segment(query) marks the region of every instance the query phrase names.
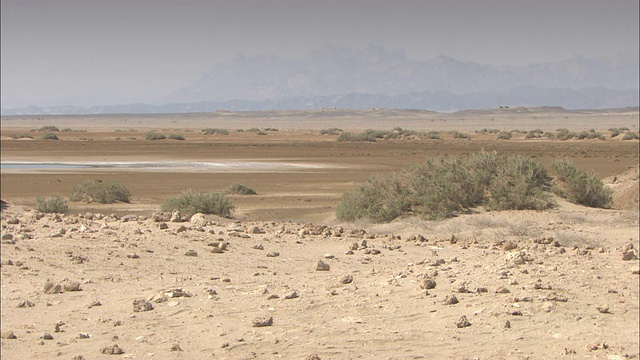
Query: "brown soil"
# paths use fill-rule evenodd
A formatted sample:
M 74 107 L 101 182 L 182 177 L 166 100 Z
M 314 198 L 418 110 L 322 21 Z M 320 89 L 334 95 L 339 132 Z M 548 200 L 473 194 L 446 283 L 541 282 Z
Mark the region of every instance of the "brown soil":
M 608 127 L 627 127 L 637 132 L 638 109 L 570 113 L 553 109 L 511 109 L 451 114 L 406 111 L 229 113 L 166 116 L 18 117 L 2 119 L 2 161 L 252 161 L 324 165 L 318 169 L 287 171 L 136 171 L 128 170 L 2 171 L 2 198 L 10 204 L 2 213 L 2 358 L 97 358 L 117 344 L 127 358 L 305 358 L 313 353 L 324 359 L 369 358 L 546 358 L 573 357 L 618 358 L 638 356 L 638 142 L 608 138 Z M 539 157 L 545 165 L 564 157 L 603 178 L 615 190 L 615 209 L 591 209 L 556 199 L 560 205 L 551 211 L 487 212 L 482 209 L 447 220 L 431 221 L 410 217 L 383 224 L 337 222 L 333 212 L 341 194 L 374 175 L 392 172 L 435 154 L 467 154 L 485 149 L 521 153 Z M 200 224 L 168 222 L 164 230 L 151 217 L 164 199 L 189 188 L 204 191 L 223 190 L 236 181 L 253 187 L 259 195 L 231 197 L 237 208 L 233 219 L 206 217 L 212 222 Z M 67 194 L 72 185 L 95 178 L 118 181 L 132 191 L 132 203 L 107 205 L 71 203 L 69 215 L 41 217 L 32 209 L 36 195 Z M 318 129 L 337 127 L 354 130 L 372 128 L 389 130 L 396 126 L 406 128 L 468 131 L 471 140 L 454 139 L 445 133 L 442 140 L 392 140 L 369 143 L 340 143 L 332 135 L 319 135 Z M 607 140 L 525 140 L 522 133 L 507 141 L 497 141 L 494 134 L 474 134 L 483 128 L 554 130 L 561 127 L 577 130 L 595 128 L 607 136 Z M 10 135 L 27 133 L 37 139 L 42 134 L 28 131 L 47 124 L 87 132 L 58 132 L 59 141 L 11 140 Z M 147 130 L 184 134 L 186 140 L 142 141 Z M 228 128 L 232 134 L 205 136 L 198 130 L 206 127 Z M 279 128 L 264 135 L 233 130 L 254 127 Z M 61 285 L 62 293 L 46 294 L 43 289 L 48 282 Z M 320 259 L 330 266 L 329 271 L 316 271 L 314 265 Z M 424 278 L 435 280 L 436 287 L 421 289 Z M 458 304 L 444 305 L 445 296 L 457 297 Z M 457 327 L 462 315 L 472 325 Z M 49 333 L 53 340 L 42 339 L 43 333 Z M 355 241 L 359 247 L 347 254 Z

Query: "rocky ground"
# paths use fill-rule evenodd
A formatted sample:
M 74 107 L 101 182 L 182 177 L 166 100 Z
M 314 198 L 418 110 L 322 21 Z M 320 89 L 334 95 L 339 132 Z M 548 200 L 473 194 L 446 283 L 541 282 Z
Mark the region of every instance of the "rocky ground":
M 176 214 L 155 214 L 151 217 L 107 215 L 92 213 L 81 215 L 52 215 L 10 205 L 2 214 L 2 357 L 8 359 L 92 359 L 112 354 L 128 358 L 240 359 L 244 358 L 329 359 L 366 358 L 406 359 L 421 358 L 537 359 L 582 357 L 616 359 L 638 357 L 638 213 L 633 211 L 590 209 L 560 201 L 559 209 L 543 212 L 482 212 L 433 223 L 411 217 L 383 225 L 366 224 L 329 226 L 286 222 L 242 222 L 195 214 L 190 220 Z

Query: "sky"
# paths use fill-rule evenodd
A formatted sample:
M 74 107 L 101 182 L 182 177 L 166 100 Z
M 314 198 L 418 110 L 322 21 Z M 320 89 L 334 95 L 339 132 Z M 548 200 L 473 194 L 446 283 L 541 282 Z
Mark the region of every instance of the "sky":
M 175 91 L 195 81 L 217 64 L 231 61 L 239 55 L 269 54 L 289 59 L 301 59 L 327 43 L 357 49 L 373 43 L 389 51 L 404 51 L 408 59 L 419 61 L 445 54 L 460 60 L 496 65 L 524 65 L 533 63 L 561 61 L 577 54 L 587 57 L 608 57 L 622 54 L 637 56 L 639 49 L 639 0 L 377 0 L 227 0 L 185 0 L 179 1 L 157 0 L 1 0 L 1 16 L 1 107 L 6 108 L 29 106 L 71 105 L 82 106 L 139 102 L 158 103 Z

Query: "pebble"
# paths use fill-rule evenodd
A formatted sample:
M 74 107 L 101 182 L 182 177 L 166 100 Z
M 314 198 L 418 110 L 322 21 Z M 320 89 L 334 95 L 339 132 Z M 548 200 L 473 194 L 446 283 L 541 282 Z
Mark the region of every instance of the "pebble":
M 458 303 L 459 302 L 456 296 L 454 295 L 446 295 L 444 301 L 442 302 L 446 305 L 453 305 Z
M 80 291 L 80 283 L 76 281 L 70 281 L 72 282 L 65 283 L 63 286 L 64 291 L 71 292 L 76 291 Z
M 466 316 L 462 316 L 456 323 L 456 325 L 458 328 L 462 328 L 466 327 L 471 326 L 471 324 L 467 318 Z
M 423 279 L 420 284 L 420 288 L 423 289 L 427 290 L 432 289 L 436 287 L 436 281 L 432 279 Z
M 299 296 L 297 292 L 298 291 L 292 291 L 294 292 L 289 293 L 291 294 L 285 295 L 284 299 L 291 299 L 298 298 Z
M 496 292 L 494 293 L 499 293 L 503 294 L 510 293 L 510 290 L 505 287 L 502 286 L 500 287 L 494 291 Z
M 329 271 L 330 269 L 330 265 L 326 263 L 321 260 L 317 260 L 314 267 L 316 271 Z
M 271 317 L 256 317 L 252 322 L 252 327 L 262 327 L 271 326 L 273 323 L 273 318 Z
M 340 281 L 341 284 L 348 284 L 352 283 L 353 279 L 353 276 L 351 275 L 345 275 Z
M 278 252 L 270 252 L 265 255 L 268 257 L 277 257 L 281 254 Z
M 50 282 L 46 283 L 43 290 L 45 294 L 58 294 L 62 292 L 62 287 L 60 284 L 52 283 L 54 282 Z
M 124 353 L 124 350 L 121 348 L 116 344 L 113 344 L 115 345 L 105 347 L 100 350 L 100 353 L 110 355 L 119 355 Z
M 138 299 L 133 302 L 133 311 L 136 312 L 143 312 L 153 310 L 154 308 L 152 304 L 144 299 Z
M 197 257 L 198 255 L 196 251 L 194 250 L 188 250 L 185 254 L 185 256 Z
M 6 330 L 8 331 L 3 331 L 0 336 L 0 338 L 5 339 L 17 339 L 17 337 L 13 331 L 11 330 Z
M 43 333 L 40 337 L 40 339 L 47 340 L 53 340 L 53 336 L 51 334 L 44 332 L 46 333 Z
M 601 313 L 609 313 L 609 306 L 607 305 L 600 305 L 602 306 L 597 306 L 596 309 Z

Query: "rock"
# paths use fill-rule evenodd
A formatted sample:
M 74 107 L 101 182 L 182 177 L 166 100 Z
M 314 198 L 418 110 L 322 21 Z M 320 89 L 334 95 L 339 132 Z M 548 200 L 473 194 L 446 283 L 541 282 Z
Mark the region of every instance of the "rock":
M 317 260 L 314 267 L 316 271 L 329 271 L 330 269 L 330 265 L 326 263 L 321 260 Z
M 279 252 L 270 252 L 265 255 L 268 257 L 278 257 L 280 255 Z
M 292 291 L 294 292 L 289 293 L 291 294 L 285 295 L 284 299 L 291 299 L 298 298 L 299 296 L 297 292 L 298 291 Z
M 622 260 L 626 261 L 639 259 L 637 255 L 633 249 L 630 249 L 623 252 Z
M 455 285 L 454 283 L 453 286 L 453 291 L 459 293 L 467 293 L 471 292 L 467 289 L 467 283 L 464 281 L 456 281 Z
M 12 330 L 8 330 L 6 331 L 2 331 L 1 335 L 0 333 L 0 338 L 5 339 L 17 339 L 17 337 L 13 331 Z
M 124 353 L 124 350 L 121 348 L 116 344 L 113 344 L 115 345 L 105 347 L 100 350 L 100 353 L 110 355 L 119 355 Z
M 179 211 L 175 210 L 177 211 L 172 212 L 170 220 L 172 222 L 180 223 L 181 222 L 186 222 L 187 220 L 186 216 L 182 215 Z
M 190 219 L 190 221 L 193 225 L 202 227 L 210 225 L 210 221 L 206 219 L 204 214 L 200 213 L 195 213 L 197 214 L 192 215 Z
M 263 230 L 258 226 L 253 226 L 253 227 L 249 229 L 249 233 L 254 234 L 263 234 L 266 232 Z
M 40 339 L 47 340 L 53 340 L 53 336 L 49 333 L 45 333 L 47 332 L 43 333 L 40 337 Z
M 211 249 L 211 253 L 222 253 L 225 251 L 219 247 L 214 247 Z
M 187 230 L 186 226 L 182 225 L 176 230 L 176 233 L 180 233 L 188 231 Z
M 502 286 L 497 289 L 496 289 L 495 293 L 499 293 L 503 294 L 510 293 L 510 290 L 505 287 Z
M 435 280 L 428 278 L 427 279 L 423 279 L 420 284 L 420 288 L 426 290 L 432 289 L 436 287 L 436 283 Z
M 341 284 L 348 284 L 352 283 L 353 279 L 353 276 L 351 275 L 345 275 L 340 281 Z
M 259 244 L 254 246 L 251 248 L 258 250 L 264 250 L 264 246 L 261 244 Z
M 138 259 L 139 257 L 140 256 L 135 253 L 130 253 L 132 254 L 127 254 L 127 258 L 134 259 Z
M 466 317 L 467 316 L 463 316 L 456 322 L 456 326 L 459 328 L 463 328 L 466 327 L 471 326 L 471 324 Z
M 601 313 L 609 313 L 609 306 L 607 305 L 600 305 L 602 306 L 597 306 L 596 309 Z
M 32 302 L 28 300 L 24 300 L 18 304 L 17 307 L 19 308 L 23 308 L 32 307 L 36 305 Z
M 273 318 L 271 317 L 256 317 L 252 322 L 252 327 L 262 327 L 271 326 L 273 323 Z
M 456 296 L 454 295 L 446 295 L 444 301 L 442 302 L 446 305 L 453 305 L 458 303 L 459 302 Z
M 325 259 L 333 259 L 336 257 L 332 254 L 328 253 L 327 252 L 324 256 Z
M 511 324 L 510 321 L 507 320 L 504 325 L 504 328 L 507 329 L 511 328 Z
M 154 213 L 152 216 L 153 220 L 160 223 L 163 222 L 167 222 L 171 220 L 171 213 L 165 212 L 161 212 L 157 213 Z
M 518 246 L 516 243 L 509 241 L 507 241 L 503 244 L 502 249 L 503 251 L 507 251 L 514 250 L 518 248 Z
M 54 282 L 50 282 L 46 283 L 43 290 L 45 294 L 58 294 L 62 292 L 62 287 L 60 284 L 52 283 Z
M 174 352 L 177 351 L 183 351 L 179 345 L 180 344 L 174 344 L 170 349 L 170 351 Z
M 312 354 L 308 355 L 305 359 L 306 360 L 321 360 L 321 358 L 316 354 Z
M 169 298 L 184 297 L 192 297 L 193 295 L 189 292 L 181 288 L 175 288 L 177 289 L 172 289 L 164 291 L 163 294 Z
M 70 292 L 75 291 L 80 291 L 80 283 L 76 281 L 71 281 L 69 282 L 64 284 L 63 287 L 64 291 Z
M 359 246 L 357 242 L 352 243 L 349 247 L 349 250 L 353 251 L 358 250 Z
M 161 230 L 168 229 L 168 225 L 164 222 L 161 222 L 158 224 L 158 228 Z
M 185 252 L 185 256 L 197 257 L 198 255 L 196 251 L 194 250 L 187 250 L 189 251 Z
M 11 233 L 4 233 L 6 234 L 2 234 L 1 239 L 2 240 L 13 240 L 13 236 L 14 237 Z
M 154 309 L 153 305 L 151 303 L 144 299 L 138 299 L 133 302 L 133 311 L 136 312 L 142 312 L 149 311 Z

